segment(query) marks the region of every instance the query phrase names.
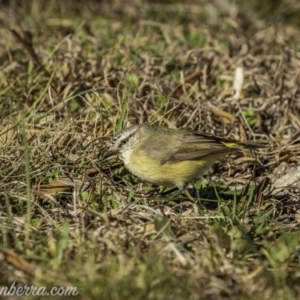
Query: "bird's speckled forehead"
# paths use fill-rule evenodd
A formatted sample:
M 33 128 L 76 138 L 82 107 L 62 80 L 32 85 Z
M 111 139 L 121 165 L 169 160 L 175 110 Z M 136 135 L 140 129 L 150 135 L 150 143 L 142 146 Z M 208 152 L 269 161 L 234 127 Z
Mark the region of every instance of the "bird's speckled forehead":
M 118 139 L 119 139 L 122 134 L 122 132 L 119 133 L 115 136 L 112 138 L 111 143 L 113 146 L 115 144 Z

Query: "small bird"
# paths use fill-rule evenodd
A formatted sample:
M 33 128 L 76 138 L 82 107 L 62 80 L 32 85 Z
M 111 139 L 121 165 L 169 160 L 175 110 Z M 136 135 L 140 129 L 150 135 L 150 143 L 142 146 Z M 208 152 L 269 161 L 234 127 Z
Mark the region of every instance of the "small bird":
M 183 130 L 151 126 L 146 124 L 129 126 L 123 130 L 113 138 L 109 151 L 104 155 L 103 160 L 116 154 L 122 160 L 129 171 L 144 181 L 147 181 L 154 184 L 169 187 L 176 187 L 181 191 L 185 188 L 188 183 L 201 177 L 203 173 L 209 169 L 216 160 L 221 158 L 230 153 L 236 152 L 245 149 L 253 149 L 265 146 L 261 143 L 247 143 L 198 132 L 191 132 Z

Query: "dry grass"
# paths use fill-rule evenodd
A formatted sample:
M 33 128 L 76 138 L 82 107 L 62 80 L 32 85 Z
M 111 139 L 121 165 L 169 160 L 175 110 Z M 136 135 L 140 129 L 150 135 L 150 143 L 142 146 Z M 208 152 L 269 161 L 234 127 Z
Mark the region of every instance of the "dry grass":
M 299 299 L 299 230 L 300 210 L 299 193 L 300 74 L 299 29 L 285 22 L 287 12 L 299 13 L 299 6 L 291 7 L 293 1 L 282 1 L 282 6 L 276 8 L 276 19 L 260 19 L 232 3 L 222 6 L 223 1 L 201 1 L 175 4 L 135 1 L 130 6 L 118 1 L 85 2 L 75 1 L 64 2 L 50 1 L 46 10 L 38 0 L 26 5 L 12 0 L 9 5 L 2 1 L 0 16 L 0 227 L 0 286 L 9 286 L 13 280 L 21 285 L 76 286 L 79 291 L 78 299 Z M 101 158 L 107 149 L 110 137 L 126 125 L 137 123 L 147 123 L 163 126 L 192 129 L 243 139 L 268 141 L 269 147 L 255 153 L 241 153 L 216 163 L 212 172 L 195 184 L 197 191 L 194 202 L 184 193 L 176 198 L 146 197 L 144 192 L 156 188 L 144 183 L 141 191 L 139 180 L 127 172 L 119 161 L 102 162 Z M 243 66 L 244 82 L 241 97 L 233 96 L 234 73 Z M 281 19 L 280 9 L 283 5 L 285 14 Z

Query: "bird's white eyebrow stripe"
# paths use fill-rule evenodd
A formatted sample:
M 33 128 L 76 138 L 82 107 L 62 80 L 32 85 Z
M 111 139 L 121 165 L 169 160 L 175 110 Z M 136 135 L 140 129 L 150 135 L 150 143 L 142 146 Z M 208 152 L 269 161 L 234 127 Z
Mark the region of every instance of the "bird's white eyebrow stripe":
M 112 144 L 115 144 L 118 139 L 122 136 L 122 133 L 121 133 L 117 135 L 112 139 Z M 125 138 L 128 139 L 136 133 L 136 131 L 135 131 L 131 133 L 126 136 Z

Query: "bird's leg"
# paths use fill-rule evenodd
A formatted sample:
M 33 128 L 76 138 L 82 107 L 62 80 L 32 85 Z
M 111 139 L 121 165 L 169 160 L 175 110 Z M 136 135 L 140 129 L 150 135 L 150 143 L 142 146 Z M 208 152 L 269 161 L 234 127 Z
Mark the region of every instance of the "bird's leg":
M 173 196 L 172 194 L 173 197 L 177 197 L 180 193 L 186 189 L 186 184 L 181 186 L 175 187 L 165 192 L 163 192 L 162 191 L 161 196 L 164 197 L 174 192 L 175 192 Z
M 163 197 L 164 197 L 174 192 L 174 191 L 178 191 L 178 188 L 176 187 L 169 190 L 165 191 L 164 191 L 159 194 Z
M 196 200 L 190 193 L 186 187 L 187 187 L 187 184 L 185 184 L 183 185 L 178 187 L 177 186 L 177 190 L 172 197 L 176 197 L 180 195 L 183 191 L 186 191 L 186 193 L 185 193 L 188 198 L 193 202 L 197 201 Z M 176 188 L 169 190 L 168 193 L 173 192 Z
M 173 197 L 177 197 L 178 196 L 185 190 L 187 185 L 185 184 L 182 186 L 178 187 L 177 193 L 176 191 L 175 194 L 174 193 Z
M 196 200 L 187 188 L 186 190 L 186 194 L 189 199 L 193 202 L 197 201 Z

